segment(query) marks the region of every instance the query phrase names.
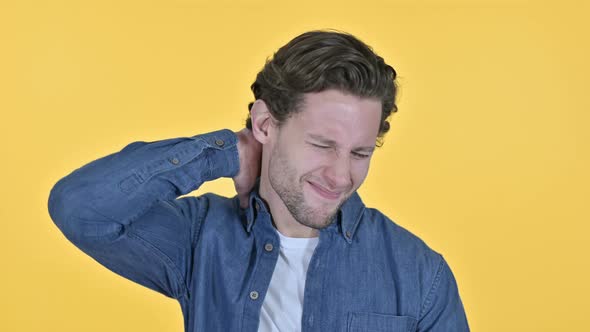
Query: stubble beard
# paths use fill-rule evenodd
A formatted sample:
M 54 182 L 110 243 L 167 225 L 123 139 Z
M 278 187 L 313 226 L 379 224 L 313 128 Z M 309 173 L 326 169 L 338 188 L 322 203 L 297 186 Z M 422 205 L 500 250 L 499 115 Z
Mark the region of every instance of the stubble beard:
M 319 230 L 328 227 L 333 221 L 340 208 L 348 197 L 345 197 L 333 210 L 326 214 L 313 208 L 306 204 L 303 192 L 303 186 L 305 182 L 305 175 L 298 178 L 296 172 L 285 158 L 277 151 L 272 151 L 269 161 L 269 182 L 272 187 L 296 221 L 305 226 Z

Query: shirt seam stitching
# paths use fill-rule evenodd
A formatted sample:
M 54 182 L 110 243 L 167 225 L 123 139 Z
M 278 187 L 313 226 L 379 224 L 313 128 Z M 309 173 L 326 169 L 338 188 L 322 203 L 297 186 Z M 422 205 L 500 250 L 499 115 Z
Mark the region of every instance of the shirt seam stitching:
M 434 278 L 428 294 L 427 295 L 422 306 L 419 317 L 422 319 L 422 317 L 426 311 L 427 308 L 430 304 L 434 295 L 434 294 L 437 290 L 440 283 L 441 276 L 442 274 L 444 261 L 441 259 L 438 265 L 438 267 Z

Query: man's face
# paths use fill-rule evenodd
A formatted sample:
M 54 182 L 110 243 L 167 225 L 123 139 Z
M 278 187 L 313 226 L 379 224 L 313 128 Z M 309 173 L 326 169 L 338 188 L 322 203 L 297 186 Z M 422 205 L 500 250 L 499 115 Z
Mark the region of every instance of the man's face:
M 269 158 L 269 183 L 295 219 L 301 224 L 316 229 L 321 229 L 328 226 L 344 201 L 362 184 L 368 172 L 370 161 L 377 137 L 381 114 L 381 101 L 372 99 L 361 98 L 334 90 L 328 90 L 317 93 L 306 93 L 302 110 L 285 121 L 274 137 Z

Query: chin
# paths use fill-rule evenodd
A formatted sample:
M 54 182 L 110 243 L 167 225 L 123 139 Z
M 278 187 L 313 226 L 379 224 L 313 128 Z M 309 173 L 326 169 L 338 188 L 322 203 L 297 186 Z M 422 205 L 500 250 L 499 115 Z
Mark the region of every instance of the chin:
M 327 205 L 323 204 L 310 204 L 306 202 L 309 209 L 313 214 L 314 218 L 310 218 L 313 222 L 314 228 L 322 228 L 327 227 L 330 223 L 330 219 L 336 214 L 340 204 L 335 203 Z
M 300 223 L 305 226 L 318 230 L 324 229 L 325 228 L 329 226 L 332 222 L 331 218 L 327 218 L 331 216 L 326 215 L 326 216 L 320 219 L 308 220 L 307 219 L 305 223 L 301 222 Z

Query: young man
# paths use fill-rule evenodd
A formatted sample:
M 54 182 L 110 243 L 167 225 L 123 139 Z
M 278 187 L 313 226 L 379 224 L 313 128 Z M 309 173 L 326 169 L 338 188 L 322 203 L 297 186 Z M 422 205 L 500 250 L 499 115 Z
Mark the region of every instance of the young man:
M 178 300 L 183 311 L 186 331 L 420 331 L 461 332 L 469 329 L 454 277 L 444 259 L 418 238 L 394 223 L 377 210 L 365 207 L 356 191 L 366 178 L 372 153 L 389 128 L 388 117 L 395 109 L 395 71 L 366 45 L 352 35 L 331 31 L 312 31 L 298 36 L 280 49 L 258 75 L 252 87 L 255 97 L 245 129 L 237 133 L 228 130 L 152 142 L 134 142 L 119 151 L 83 166 L 57 182 L 50 194 L 48 205 L 52 219 L 70 241 L 107 268 L 131 280 Z M 177 198 L 196 190 L 203 182 L 232 176 L 238 195 L 232 199 L 210 194 Z

